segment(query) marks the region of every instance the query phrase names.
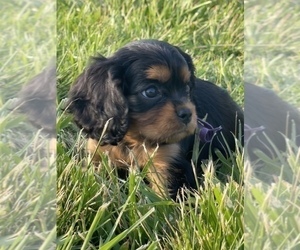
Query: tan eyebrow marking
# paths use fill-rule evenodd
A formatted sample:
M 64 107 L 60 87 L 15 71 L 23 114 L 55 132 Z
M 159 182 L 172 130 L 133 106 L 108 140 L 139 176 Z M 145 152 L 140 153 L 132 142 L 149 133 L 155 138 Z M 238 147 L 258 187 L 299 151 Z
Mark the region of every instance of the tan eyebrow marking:
M 170 69 L 166 66 L 162 65 L 152 65 L 154 66 L 150 66 L 145 72 L 146 72 L 146 76 L 148 79 L 152 79 L 157 80 L 164 83 L 168 81 L 171 77 L 171 73 Z
M 187 66 L 183 66 L 180 70 L 180 75 L 182 79 L 182 80 L 184 83 L 188 83 L 190 79 L 191 75 L 191 73 Z

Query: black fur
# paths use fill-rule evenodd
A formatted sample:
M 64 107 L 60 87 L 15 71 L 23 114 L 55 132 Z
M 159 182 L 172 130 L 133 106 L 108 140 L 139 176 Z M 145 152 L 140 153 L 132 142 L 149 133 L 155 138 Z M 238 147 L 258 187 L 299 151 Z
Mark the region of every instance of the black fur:
M 16 104 L 17 109 L 21 112 L 26 114 L 29 120 L 33 125 L 39 129 L 43 129 L 42 131 L 50 137 L 52 138 L 56 138 L 56 66 L 53 59 L 49 66 L 44 69 L 41 73 L 37 75 L 26 84 L 18 94 L 18 101 Z
M 115 64 L 113 60 L 109 60 L 101 56 L 93 58 L 92 64 L 80 75 L 75 83 L 75 85 L 70 92 L 68 108 L 74 115 L 75 121 L 91 138 L 99 140 L 106 123 L 111 119 L 105 134 L 102 139 L 102 144 L 111 144 L 116 145 L 122 138 L 127 131 L 128 121 L 127 115 L 128 111 L 127 101 L 122 93 L 123 86 L 120 77 L 119 65 Z
M 192 93 L 192 99 L 196 107 L 198 117 L 202 119 L 205 118 L 207 122 L 211 124 L 214 127 L 222 126 L 222 130 L 215 135 L 211 143 L 200 142 L 199 148 L 201 149 L 198 160 L 199 164 L 203 160 L 208 159 L 210 154 L 213 160 L 217 158 L 215 152 L 217 150 L 221 152 L 225 157 L 229 157 L 229 154 L 227 144 L 231 150 L 235 150 L 235 137 L 240 136 L 242 146 L 243 144 L 243 132 L 244 122 L 243 113 L 241 109 L 233 100 L 230 96 L 227 91 L 210 82 L 202 80 L 197 78 L 195 81 L 195 86 Z M 190 158 L 193 150 L 194 140 L 194 134 L 181 141 L 182 148 L 187 152 L 187 157 Z M 201 174 L 200 168 L 199 170 Z
M 154 40 L 141 40 L 127 45 L 108 58 L 101 56 L 95 57 L 90 64 L 78 78 L 69 93 L 68 109 L 72 113 L 77 124 L 93 139 L 100 140 L 102 133 L 101 145 L 118 145 L 121 151 L 126 151 L 128 143 L 124 140 L 134 116 L 141 116 L 145 113 L 151 111 L 159 113 L 167 102 L 173 103 L 176 113 L 179 106 L 190 100 L 196 106 L 197 116 L 201 118 L 206 118 L 209 123 L 216 127 L 222 125 L 222 133 L 231 150 L 235 149 L 234 135 L 237 135 L 239 124 L 243 128 L 243 115 L 241 110 L 231 98 L 227 92 L 213 84 L 196 78 L 194 65 L 190 56 L 178 48 L 165 42 Z M 182 152 L 171 162 L 170 174 L 171 178 L 170 187 L 176 192 L 182 186 L 196 187 L 191 164 L 191 154 L 193 147 L 195 134 L 178 141 Z M 168 83 L 160 84 L 161 98 L 146 99 L 141 96 L 142 91 L 151 83 L 142 73 L 153 64 L 166 65 L 172 72 L 172 77 Z M 218 134 L 211 143 L 212 151 L 218 149 L 226 155 L 227 151 L 222 135 Z M 184 64 L 189 68 L 190 78 L 188 84 L 190 91 L 186 89 L 186 85 L 181 82 L 178 71 Z M 199 160 L 209 159 L 210 144 L 201 142 L 202 149 Z M 169 143 L 155 140 L 151 141 L 155 146 L 159 144 L 164 145 Z M 155 121 L 145 119 L 145 125 Z M 105 125 L 109 121 L 107 129 L 103 132 Z M 158 128 L 159 133 L 165 133 Z M 140 139 L 140 144 L 144 143 Z
M 68 108 L 70 112 L 74 114 L 75 121 L 79 127 L 83 129 L 91 138 L 99 140 L 106 123 L 110 120 L 107 130 L 101 140 L 101 145 L 109 144 L 116 145 L 121 141 L 127 130 L 128 126 L 128 103 L 124 95 L 131 95 L 127 92 L 128 86 L 133 79 L 137 72 L 143 70 L 153 62 L 166 63 L 164 57 L 172 58 L 176 52 L 180 53 L 186 61 L 191 70 L 194 75 L 194 66 L 190 57 L 178 48 L 168 45 L 170 51 L 163 48 L 168 44 L 154 40 L 143 40 L 138 42 L 133 42 L 121 49 L 109 59 L 102 56 L 94 57 L 90 65 L 77 79 L 74 86 L 69 93 Z M 134 63 L 143 57 L 143 64 L 136 64 Z M 191 79 L 195 79 L 193 74 Z
M 274 92 L 268 89 L 254 85 L 255 84 L 245 83 L 245 124 L 253 129 L 263 127 L 262 129 L 249 137 L 246 144 L 246 151 L 250 160 L 253 161 L 258 159 L 255 153 L 256 150 L 260 150 L 270 157 L 276 157 L 276 152 L 272 145 L 273 143 L 280 152 L 284 152 L 286 149 L 285 135 L 288 138 L 292 138 L 293 124 L 295 125 L 296 139 L 296 144 L 300 146 L 300 112 L 294 107 L 282 99 Z M 272 142 L 272 144 L 268 141 L 267 136 Z

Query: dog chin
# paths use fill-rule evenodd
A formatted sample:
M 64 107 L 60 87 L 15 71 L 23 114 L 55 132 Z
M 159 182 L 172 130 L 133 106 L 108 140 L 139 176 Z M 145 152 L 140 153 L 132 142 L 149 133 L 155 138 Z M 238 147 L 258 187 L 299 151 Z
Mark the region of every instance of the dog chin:
M 192 121 L 189 125 L 184 127 L 184 129 L 180 130 L 176 130 L 172 131 L 172 134 L 166 134 L 164 138 L 163 139 L 163 143 L 169 144 L 176 143 L 180 142 L 180 141 L 189 136 L 195 133 L 196 129 L 196 125 Z
M 185 138 L 191 135 L 195 132 L 195 130 L 191 131 L 186 130 L 184 131 L 180 131 L 162 139 L 161 143 L 170 144 L 177 143 L 184 139 Z

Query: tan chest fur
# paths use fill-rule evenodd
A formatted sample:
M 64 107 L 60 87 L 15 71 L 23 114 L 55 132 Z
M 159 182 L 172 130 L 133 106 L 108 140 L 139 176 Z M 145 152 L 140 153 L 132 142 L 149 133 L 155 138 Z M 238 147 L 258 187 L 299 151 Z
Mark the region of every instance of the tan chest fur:
M 91 155 L 93 155 L 93 160 L 97 165 L 101 160 L 101 156 L 103 153 L 108 155 L 113 165 L 119 168 L 123 168 L 127 169 L 132 168 L 137 168 L 142 169 L 147 166 L 147 179 L 149 180 L 151 188 L 160 195 L 166 195 L 168 192 L 167 188 L 171 177 L 169 173 L 170 171 L 172 161 L 177 157 L 180 152 L 180 148 L 178 144 L 153 145 L 146 143 L 148 142 L 140 143 L 134 143 L 134 141 L 128 139 L 121 142 L 116 146 L 109 145 L 101 146 L 98 145 L 98 141 L 91 139 L 88 140 L 87 145 L 87 152 Z

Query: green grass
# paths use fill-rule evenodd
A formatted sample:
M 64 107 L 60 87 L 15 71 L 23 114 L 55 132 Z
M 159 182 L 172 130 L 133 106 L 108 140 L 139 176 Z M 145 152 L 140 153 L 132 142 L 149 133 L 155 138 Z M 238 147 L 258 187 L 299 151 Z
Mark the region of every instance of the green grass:
M 128 180 L 120 180 L 107 158 L 103 159 L 101 171 L 94 169 L 84 153 L 85 137 L 72 122 L 71 118 L 62 112 L 62 102 L 70 86 L 88 63 L 89 57 L 99 53 L 109 56 L 129 41 L 144 38 L 154 38 L 164 40 L 180 47 L 193 57 L 198 77 L 209 80 L 226 89 L 238 104 L 243 106 L 243 87 L 244 79 L 272 88 L 283 98 L 296 106 L 300 105 L 299 76 L 298 24 L 300 19 L 294 13 L 300 13 L 297 2 L 271 4 L 266 2 L 263 9 L 256 1 L 247 2 L 244 7 L 241 2 L 220 0 L 204 1 L 123 0 L 85 1 L 58 0 L 57 5 L 57 39 L 55 39 L 54 1 L 0 1 L 5 10 L 1 18 L 1 45 L 0 108 L 1 156 L 0 181 L 0 249 L 53 249 L 56 233 L 58 249 L 268 249 L 298 249 L 300 244 L 299 163 L 300 152 L 293 141 L 289 142 L 290 147 L 285 154 L 279 154 L 276 160 L 260 155 L 267 165 L 278 167 L 279 173 L 271 185 L 261 181 L 246 162 L 244 171 L 244 150 L 239 146 L 239 152 L 224 163 L 231 167 L 220 171 L 229 175 L 227 184 L 216 178 L 214 163 L 209 161 L 203 165 L 205 176 L 203 185 L 194 193 L 186 192 L 187 200 L 176 202 L 160 198 L 143 182 L 144 172 L 130 172 Z M 21 86 L 44 68 L 57 49 L 58 82 L 58 102 L 57 133 L 58 137 L 56 169 L 52 166 L 46 172 L 42 161 L 32 162 L 45 142 L 40 134 L 26 123 L 25 117 L 15 116 L 7 109 L 7 100 L 14 97 Z M 283 177 L 287 174 L 290 178 L 289 182 Z M 279 16 L 285 21 L 277 22 Z M 274 46 L 279 43 L 285 46 Z
M 1 73 L 0 79 L 1 97 L 1 104 L 10 98 L 15 97 L 21 86 L 37 74 L 41 72 L 44 67 L 48 64 L 50 59 L 54 57 L 56 53 L 55 26 L 55 2 L 51 0 L 44 1 L 40 0 L 29 1 L 25 0 L 17 1 L 10 1 L 0 0 L 1 5 L 6 11 L 1 16 L 1 28 L 2 32 L 0 37 L 1 55 L 0 67 Z
M 264 164 L 258 171 L 254 172 L 253 167 L 249 162 L 245 162 L 245 199 L 244 217 L 245 229 L 245 247 L 249 249 L 300 249 L 300 228 L 299 224 L 300 208 L 299 198 L 300 194 L 299 184 L 300 170 L 300 149 L 295 143 L 295 137 L 288 141 L 289 147 L 285 153 L 277 152 L 274 160 L 260 152 L 259 157 Z M 245 80 L 273 90 L 282 98 L 295 106 L 300 108 L 299 62 L 300 64 L 299 39 L 300 33 L 298 28 L 300 24 L 300 5 L 292 1 L 256 1 L 248 1 L 245 5 L 245 63 L 244 68 Z M 262 180 L 273 179 L 271 184 Z
M 58 18 L 57 22 L 58 30 L 58 63 L 59 79 L 58 86 L 60 99 L 64 98 L 70 85 L 87 64 L 89 57 L 99 53 L 107 56 L 111 55 L 118 49 L 130 41 L 145 38 L 154 38 L 164 40 L 181 47 L 193 57 L 196 67 L 198 76 L 212 81 L 228 89 L 237 101 L 242 105 L 243 99 L 243 86 L 242 82 L 243 66 L 243 6 L 238 3 L 227 4 L 223 1 L 210 1 L 199 3 L 189 0 L 182 3 L 178 1 L 102 1 L 101 5 L 96 1 L 88 1 L 83 4 L 79 1 L 58 1 Z
M 243 249 L 243 197 L 244 187 L 230 177 L 232 170 L 234 175 L 243 176 L 243 154 L 242 150 L 225 163 L 230 167 L 227 185 L 219 181 L 214 174 L 215 168 L 212 162 L 203 165 L 205 176 L 204 188 L 200 186 L 198 191 L 192 194 L 187 191 L 187 200 L 176 203 L 170 199 L 161 199 L 143 182 L 144 172 L 130 172 L 128 180 L 119 180 L 108 159 L 103 160 L 101 170 L 95 170 L 91 165 L 87 165 L 88 159 L 84 156 L 85 138 L 64 113 L 60 113 L 58 121 L 59 138 L 57 165 L 58 174 L 57 219 L 57 231 L 59 238 L 58 249 Z M 167 41 L 172 44 L 179 46 L 193 57 L 197 72 L 197 76 L 212 81 L 228 90 L 239 104 L 243 106 L 243 5 L 233 2 L 229 4 L 225 1 L 209 1 L 205 2 L 191 1 L 127 1 L 113 0 L 100 2 L 96 1 L 58 1 L 58 100 L 64 99 L 70 86 L 88 63 L 90 57 L 98 53 L 109 56 L 130 41 L 145 38 L 153 38 Z
M 16 97 L 18 92 L 24 84 L 41 71 L 55 55 L 56 48 L 55 43 L 55 2 L 51 0 L 19 1 L 10 1 L 0 0 L 0 4 L 4 11 L 1 15 L 0 20 L 1 33 L 0 40 L 0 91 L 0 157 L 1 161 L 0 178 L 0 249 L 54 249 L 56 237 L 55 199 L 56 195 L 56 170 L 54 166 L 50 167 L 45 158 L 39 157 L 47 146 L 45 139 L 40 132 L 29 125 L 24 117 L 14 114 L 8 109 L 9 99 Z
M 264 1 L 264 3 L 255 0 L 249 1 L 245 4 L 245 68 L 245 80 L 266 87 L 275 91 L 278 95 L 286 100 L 290 103 L 298 107 L 300 106 L 299 63 L 300 54 L 298 49 L 300 44 L 299 40 L 300 36 L 299 28 L 300 22 L 300 7 L 298 3 L 290 1 L 279 1 L 275 5 L 273 1 Z

